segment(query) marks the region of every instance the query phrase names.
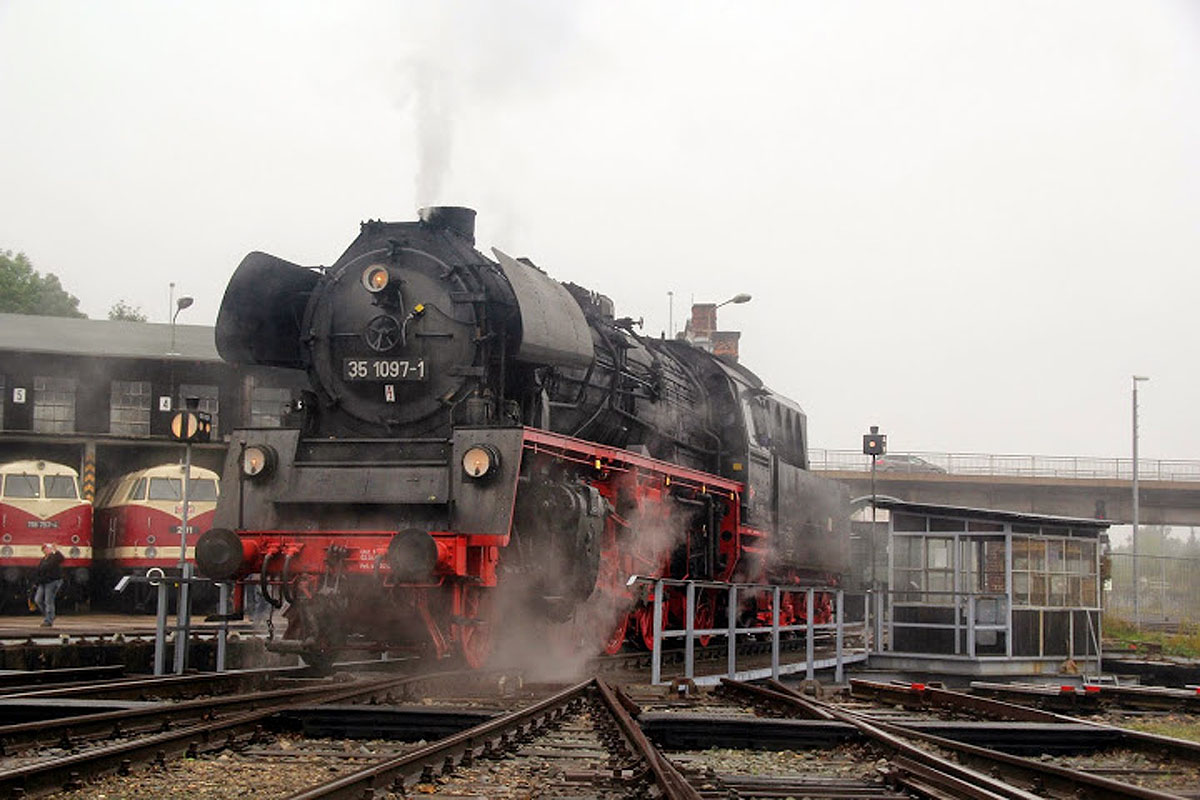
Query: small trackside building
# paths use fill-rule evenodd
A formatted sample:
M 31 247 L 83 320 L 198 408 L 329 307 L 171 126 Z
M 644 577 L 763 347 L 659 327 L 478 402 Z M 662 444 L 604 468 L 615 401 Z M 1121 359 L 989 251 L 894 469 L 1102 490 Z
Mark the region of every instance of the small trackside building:
M 876 589 L 883 608 L 876 620 L 876 645 L 871 667 L 969 675 L 1049 675 L 1100 671 L 1102 550 L 1107 541 L 1108 521 L 910 502 L 879 498 L 876 502 L 877 537 L 886 529 L 886 581 Z M 870 504 L 863 509 L 864 527 L 870 529 Z

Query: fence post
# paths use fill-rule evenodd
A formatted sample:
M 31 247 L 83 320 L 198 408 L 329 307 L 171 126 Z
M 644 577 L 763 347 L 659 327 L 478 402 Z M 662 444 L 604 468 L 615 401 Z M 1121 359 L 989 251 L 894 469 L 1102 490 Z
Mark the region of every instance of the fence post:
M 974 593 L 968 594 L 967 615 L 967 656 L 973 660 L 976 656 L 976 642 L 975 629 L 976 607 L 976 597 Z
M 230 584 L 222 582 L 218 584 L 219 590 L 219 612 L 221 619 L 217 645 L 216 672 L 224 672 L 226 668 L 229 617 L 230 613 L 229 603 L 230 595 Z
M 165 674 L 165 640 L 168 610 L 168 603 L 166 579 L 161 578 L 157 588 L 157 606 L 154 663 L 154 675 L 160 676 Z M 177 632 L 176 637 L 176 647 L 180 646 Z
M 868 589 L 863 597 L 863 645 L 866 650 L 866 655 L 871 655 L 875 650 L 875 627 L 874 616 L 870 615 L 874 609 L 875 589 Z
M 657 685 L 661 683 L 662 649 L 662 618 L 663 614 L 662 597 L 664 586 L 663 582 L 660 578 L 655 584 L 652 614 L 653 642 L 652 657 L 652 668 L 651 685 Z
M 835 682 L 840 684 L 843 679 L 843 644 L 844 626 L 845 622 L 844 617 L 844 594 L 843 590 L 839 588 L 836 593 L 836 632 L 835 643 L 836 651 Z
M 887 613 L 888 599 L 885 595 L 885 591 L 881 588 L 877 594 L 875 614 L 875 648 L 876 652 L 882 654 L 884 651 L 883 643 L 884 615 Z
M 733 680 L 736 675 L 736 646 L 738 611 L 737 594 L 737 584 L 731 584 L 729 588 L 729 598 L 727 606 L 728 625 L 727 658 L 728 677 Z
M 772 677 L 778 681 L 780 675 L 779 666 L 780 644 L 780 612 L 781 590 L 779 586 L 773 587 L 772 622 L 771 629 L 772 633 L 771 660 Z
M 690 580 L 686 582 L 685 623 L 685 678 L 690 679 L 694 678 L 694 616 L 696 597 L 695 598 L 696 588 L 694 582 Z
M 814 679 L 814 652 L 815 644 L 814 615 L 814 589 L 810 586 L 806 591 L 807 628 L 806 631 L 806 677 L 809 681 Z

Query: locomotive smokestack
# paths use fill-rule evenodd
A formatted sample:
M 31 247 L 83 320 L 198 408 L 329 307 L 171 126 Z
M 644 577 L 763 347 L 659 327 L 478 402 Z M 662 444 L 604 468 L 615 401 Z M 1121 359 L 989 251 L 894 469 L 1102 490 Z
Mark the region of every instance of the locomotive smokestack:
M 470 208 L 447 206 L 431 206 L 419 210 L 419 220 L 430 227 L 446 229 L 469 241 L 473 245 L 475 241 L 474 234 L 476 211 Z

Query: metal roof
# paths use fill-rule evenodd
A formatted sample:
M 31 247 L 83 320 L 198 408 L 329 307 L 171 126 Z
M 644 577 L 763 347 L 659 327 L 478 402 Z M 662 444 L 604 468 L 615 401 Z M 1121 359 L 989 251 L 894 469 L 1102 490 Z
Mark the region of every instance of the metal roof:
M 66 355 L 197 361 L 221 361 L 216 349 L 213 327 L 199 325 L 175 325 L 175 345 L 171 353 L 171 324 L 161 323 L 98 320 L 1 313 L 0 318 L 0 352 L 47 353 Z
M 876 502 L 877 507 L 904 513 L 989 520 L 1031 524 L 1092 528 L 1098 530 L 1103 530 L 1113 525 L 1112 521 L 1086 518 L 1066 517 L 1014 511 L 911 502 L 890 498 L 879 497 Z M 863 507 L 868 507 L 869 501 Z

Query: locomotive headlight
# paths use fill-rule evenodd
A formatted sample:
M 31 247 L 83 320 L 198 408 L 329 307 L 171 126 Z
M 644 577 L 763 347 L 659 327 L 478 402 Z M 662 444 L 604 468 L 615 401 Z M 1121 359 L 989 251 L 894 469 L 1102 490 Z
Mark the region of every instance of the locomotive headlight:
M 8 558 L 12 556 L 14 552 L 12 546 L 6 545 L 0 548 L 0 557 Z
M 476 479 L 480 479 L 486 476 L 499 465 L 499 453 L 493 448 L 487 445 L 475 445 L 468 449 L 464 454 L 462 461 L 463 470 L 467 476 Z
M 144 553 L 144 557 L 149 558 L 155 558 L 157 555 L 157 548 L 153 546 L 145 547 Z
M 377 293 L 382 291 L 389 285 L 389 275 L 386 267 L 379 265 L 374 265 L 367 268 L 362 274 L 362 284 L 370 293 Z
M 245 448 L 242 455 L 242 472 L 248 479 L 262 479 L 268 476 L 273 472 L 276 462 L 275 452 L 271 447 L 264 445 L 250 445 Z

